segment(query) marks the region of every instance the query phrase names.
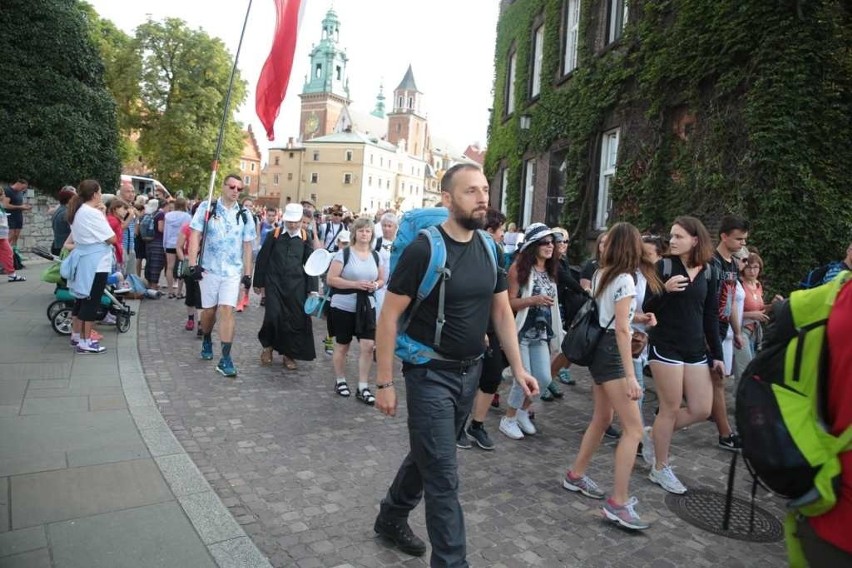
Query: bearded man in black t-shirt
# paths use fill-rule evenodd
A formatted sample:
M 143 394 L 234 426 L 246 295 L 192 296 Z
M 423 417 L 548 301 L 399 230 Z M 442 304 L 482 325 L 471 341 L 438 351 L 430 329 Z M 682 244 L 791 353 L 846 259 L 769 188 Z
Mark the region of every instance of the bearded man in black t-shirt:
M 441 359 L 434 359 L 423 365 L 404 364 L 410 449 L 383 501 L 374 526 L 376 531 L 406 553 L 420 556 L 426 551 L 425 543 L 412 532 L 406 519 L 425 493 L 427 530 L 432 545 L 432 566 L 467 566 L 464 521 L 458 497 L 456 442 L 477 390 L 488 325 L 490 318 L 515 377 L 527 396 L 538 395 L 537 380 L 522 368 L 514 319 L 509 303 L 505 273 L 498 270 L 496 284 L 489 250 L 474 232 L 484 226 L 489 198 L 488 182 L 478 166 L 460 163 L 446 171 L 441 181 L 442 204 L 449 209 L 449 218 L 439 228 L 447 249 L 446 265 L 452 273 L 445 285 L 445 321 L 439 345 L 433 345 L 437 313 L 439 286 L 424 300 L 413 316 L 406 331 L 411 338 L 432 347 Z M 429 242 L 420 235 L 402 254 L 388 286 L 376 332 L 377 358 L 377 409 L 390 416 L 395 415 L 397 401 L 393 383 L 394 350 L 399 320 L 416 296 L 417 289 L 429 265 Z

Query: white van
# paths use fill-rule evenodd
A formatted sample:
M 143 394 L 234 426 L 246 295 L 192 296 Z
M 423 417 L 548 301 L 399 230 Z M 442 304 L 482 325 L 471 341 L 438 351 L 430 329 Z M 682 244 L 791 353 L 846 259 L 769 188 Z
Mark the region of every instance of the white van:
M 172 197 L 172 195 L 166 187 L 162 183 L 155 179 L 151 178 L 132 175 L 120 175 L 121 185 L 129 181 L 133 185 L 137 195 L 144 195 L 150 198 L 155 197 L 159 199 Z

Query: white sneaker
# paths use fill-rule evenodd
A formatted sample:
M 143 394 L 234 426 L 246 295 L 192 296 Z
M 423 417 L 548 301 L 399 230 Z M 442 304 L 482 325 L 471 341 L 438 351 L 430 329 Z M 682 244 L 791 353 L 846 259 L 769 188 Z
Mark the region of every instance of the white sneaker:
M 659 485 L 665 490 L 674 494 L 683 494 L 687 492 L 687 488 L 682 484 L 674 474 L 669 464 L 667 464 L 661 469 L 657 471 L 656 467 L 652 467 L 649 477 L 651 481 Z
M 643 431 L 642 445 L 643 443 L 642 452 L 642 458 L 648 466 L 655 467 L 655 452 L 654 441 L 652 435 L 652 426 L 646 426 Z
M 108 325 L 114 325 L 116 324 L 116 320 L 115 316 L 111 314 L 107 314 L 100 322 L 101 324 Z
M 500 422 L 499 431 L 511 439 L 516 440 L 524 439 L 524 435 L 520 428 L 516 419 L 503 416 Z
M 523 433 L 527 435 L 532 435 L 536 434 L 537 430 L 532 422 L 529 417 L 528 411 L 522 409 L 518 409 L 516 416 L 517 423 Z
M 513 381 L 514 379 L 514 375 L 513 375 L 511 367 L 506 367 L 501 371 L 501 376 L 502 380 L 509 382 Z

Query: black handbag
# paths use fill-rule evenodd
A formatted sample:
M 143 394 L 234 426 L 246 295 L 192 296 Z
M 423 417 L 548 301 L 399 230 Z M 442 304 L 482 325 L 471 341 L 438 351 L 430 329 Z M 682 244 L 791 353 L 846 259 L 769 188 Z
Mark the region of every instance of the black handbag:
M 600 327 L 598 307 L 594 298 L 588 297 L 578 310 L 570 325 L 567 329 L 561 347 L 562 352 L 568 360 L 575 364 L 586 367 L 590 366 L 594 360 L 595 353 L 598 345 L 607 329 Z M 607 327 L 614 321 L 614 315 Z

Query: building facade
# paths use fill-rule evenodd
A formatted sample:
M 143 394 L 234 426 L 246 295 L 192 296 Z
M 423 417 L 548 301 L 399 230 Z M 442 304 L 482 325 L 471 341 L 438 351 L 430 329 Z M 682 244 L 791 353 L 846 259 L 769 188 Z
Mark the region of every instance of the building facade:
M 243 133 L 243 148 L 239 160 L 240 174 L 243 180 L 245 191 L 251 196 L 256 198 L 259 194 L 261 173 L 261 152 L 250 124 L 247 129 Z

